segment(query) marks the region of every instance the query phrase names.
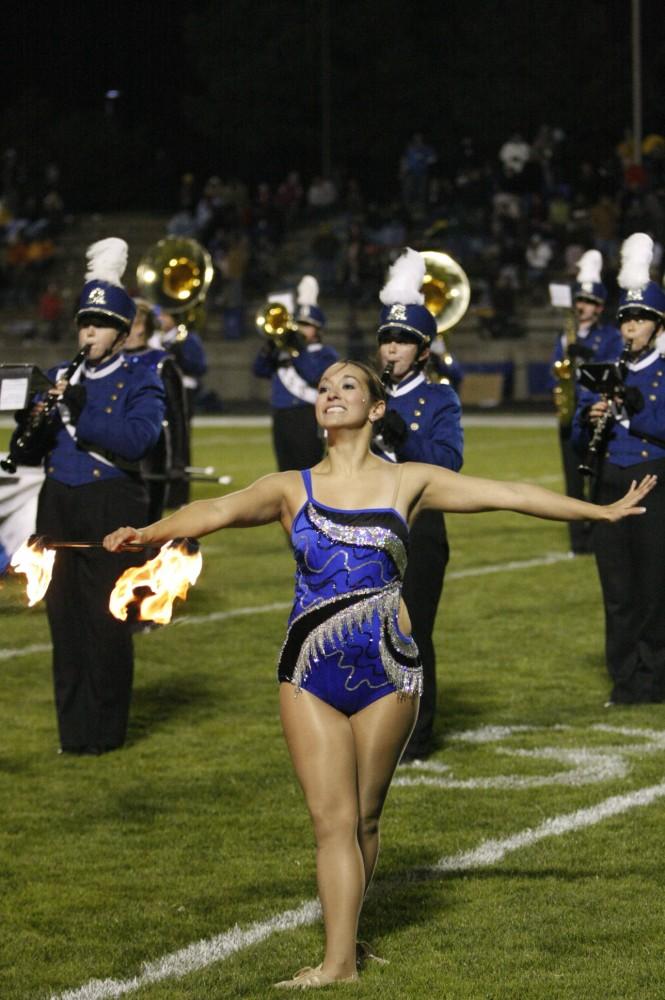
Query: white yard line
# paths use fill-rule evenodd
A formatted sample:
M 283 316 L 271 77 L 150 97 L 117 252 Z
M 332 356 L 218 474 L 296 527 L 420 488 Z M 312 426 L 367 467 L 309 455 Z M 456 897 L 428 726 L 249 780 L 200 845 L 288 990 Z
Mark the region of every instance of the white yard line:
M 16 649 L 0 649 L 0 661 L 12 659 L 17 657 L 39 653 L 49 652 L 52 647 L 50 643 L 46 644 L 39 644 L 29 645 Z
M 237 926 L 217 936 L 202 940 L 144 965 L 139 975 L 123 980 L 92 980 L 80 987 L 52 996 L 50 1000 L 105 1000 L 122 996 L 145 986 L 168 979 L 178 979 L 223 960 L 269 938 L 274 933 L 313 924 L 321 917 L 317 900 L 310 900 L 296 909 L 284 911 L 262 922 L 256 922 L 243 929 Z M 526 829 L 502 839 L 483 841 L 474 849 L 443 857 L 431 868 L 412 873 L 412 877 L 478 869 L 496 865 L 512 852 L 526 848 L 546 838 L 559 836 L 595 825 L 607 819 L 650 804 L 665 796 L 665 782 L 628 793 L 608 798 L 590 807 L 548 818 L 536 827 Z M 380 882 L 376 891 L 382 891 Z

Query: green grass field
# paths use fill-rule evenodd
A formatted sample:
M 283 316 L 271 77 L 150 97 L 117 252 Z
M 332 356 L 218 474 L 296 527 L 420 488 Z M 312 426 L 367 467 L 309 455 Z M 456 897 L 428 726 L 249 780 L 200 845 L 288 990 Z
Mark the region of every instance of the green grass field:
M 125 750 L 99 758 L 58 757 L 44 610 L 26 608 L 21 577 L 0 583 L 2 701 L 0 711 L 0 781 L 2 786 L 0 1000 L 93 1000 L 125 994 L 139 1000 L 269 998 L 273 982 L 321 959 L 322 927 L 307 915 L 291 930 L 284 914 L 315 898 L 313 841 L 303 801 L 290 769 L 279 725 L 274 665 L 284 630 L 294 567 L 278 526 L 214 536 L 203 542 L 204 571 L 176 623 L 136 639 L 137 667 L 129 743 Z M 452 556 L 436 633 L 439 662 L 438 749 L 426 768 L 402 768 L 386 808 L 378 876 L 364 912 L 362 933 L 391 964 L 369 967 L 358 984 L 334 987 L 335 997 L 464 1000 L 647 1000 L 665 997 L 662 950 L 665 727 L 660 706 L 604 709 L 608 688 L 602 653 L 602 608 L 592 559 L 545 559 L 568 550 L 566 527 L 510 514 L 448 517 Z M 466 434 L 466 472 L 561 486 L 555 431 L 549 429 L 471 427 Z M 273 468 L 268 429 L 215 427 L 196 430 L 195 461 L 232 474 L 237 488 Z M 197 496 L 213 495 L 214 487 L 197 486 Z

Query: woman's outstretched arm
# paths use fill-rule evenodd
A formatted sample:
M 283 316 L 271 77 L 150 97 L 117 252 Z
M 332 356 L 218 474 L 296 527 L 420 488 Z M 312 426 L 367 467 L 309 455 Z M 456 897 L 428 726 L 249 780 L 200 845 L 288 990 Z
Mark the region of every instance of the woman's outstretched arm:
M 599 505 L 571 498 L 530 483 L 505 482 L 470 477 L 432 466 L 414 465 L 414 485 L 421 484 L 417 509 L 437 509 L 446 512 L 470 513 L 497 510 L 507 510 L 547 519 L 564 521 L 579 520 L 594 520 L 616 521 L 628 516 L 644 513 L 645 508 L 639 505 L 656 484 L 656 476 L 645 476 L 638 485 L 635 481 L 621 500 L 609 505 Z
M 111 551 L 118 551 L 127 543 L 160 544 L 172 539 L 184 537 L 198 538 L 220 529 L 230 527 L 251 527 L 270 523 L 280 519 L 285 499 L 285 485 L 289 474 L 274 473 L 261 478 L 247 488 L 216 499 L 196 501 L 166 517 L 143 528 L 121 527 L 105 537 L 103 545 Z

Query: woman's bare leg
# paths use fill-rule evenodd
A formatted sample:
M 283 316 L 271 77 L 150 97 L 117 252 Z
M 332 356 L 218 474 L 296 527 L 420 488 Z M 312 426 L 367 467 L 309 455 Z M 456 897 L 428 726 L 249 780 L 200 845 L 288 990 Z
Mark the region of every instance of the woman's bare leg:
M 295 695 L 293 686 L 283 682 L 280 687 L 280 708 L 282 724 L 296 774 L 302 787 L 314 827 L 317 849 L 317 882 L 324 920 L 326 948 L 322 972 L 332 978 L 345 978 L 355 975 L 357 926 L 365 888 L 365 869 L 358 839 L 357 767 L 353 732 L 349 718 L 305 690 Z
M 392 777 L 417 719 L 419 699 L 390 694 L 376 701 L 352 717 L 350 721 L 354 739 L 358 781 L 358 840 L 362 854 L 365 872 L 365 887 L 369 886 L 377 862 L 379 847 L 379 822 Z

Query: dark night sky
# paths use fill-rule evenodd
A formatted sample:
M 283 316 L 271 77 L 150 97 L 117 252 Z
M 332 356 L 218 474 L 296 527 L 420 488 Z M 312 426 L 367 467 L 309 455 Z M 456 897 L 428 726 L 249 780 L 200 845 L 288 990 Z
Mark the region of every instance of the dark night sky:
M 237 173 L 251 181 L 280 178 L 287 169 L 299 166 L 307 176 L 320 167 L 321 0 L 245 0 L 167 4 L 139 2 L 44 4 L 26 0 L 3 15 L 5 41 L 0 147 L 15 146 L 27 162 L 57 159 L 70 183 L 69 200 L 85 187 L 93 199 L 103 197 L 103 180 L 87 182 L 104 159 L 118 164 L 118 199 L 130 201 L 145 199 L 159 182 L 190 167 L 200 175 Z M 559 0 L 471 0 L 354 2 L 329 0 L 330 28 L 333 162 L 361 175 L 364 183 L 391 184 L 398 155 L 411 131 L 424 129 L 445 160 L 453 160 L 460 135 L 469 133 L 489 156 L 517 126 L 529 137 L 542 122 L 563 126 L 570 138 L 593 149 L 615 144 L 630 121 L 630 0 Z M 643 0 L 645 131 L 665 131 L 661 81 L 665 75 L 661 0 Z M 105 113 L 104 93 L 113 86 L 122 92 L 112 117 Z

